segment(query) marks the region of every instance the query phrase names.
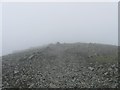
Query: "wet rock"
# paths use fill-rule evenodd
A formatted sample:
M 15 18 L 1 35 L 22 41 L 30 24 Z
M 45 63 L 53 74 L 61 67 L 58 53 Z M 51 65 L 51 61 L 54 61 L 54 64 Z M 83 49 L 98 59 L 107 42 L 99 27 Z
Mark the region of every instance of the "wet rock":
M 51 83 L 50 84 L 50 88 L 57 88 L 57 86 L 55 84 Z
M 31 88 L 34 86 L 34 83 L 33 83 L 28 87 Z
M 27 58 L 30 59 L 31 59 L 35 56 L 33 55 L 32 55 Z
M 116 65 L 114 64 L 110 67 L 115 68 Z
M 75 82 L 76 78 L 74 78 L 76 77 L 72 78 L 72 82 Z
M 107 72 L 105 72 L 104 75 L 109 75 L 109 73 Z
M 118 72 L 118 68 L 115 68 L 115 72 Z
M 18 70 L 14 70 L 14 74 L 16 74 L 20 72 Z
M 108 68 L 108 71 L 112 71 L 113 69 L 112 68 Z
M 93 71 L 95 69 L 92 67 L 88 67 L 89 70 Z

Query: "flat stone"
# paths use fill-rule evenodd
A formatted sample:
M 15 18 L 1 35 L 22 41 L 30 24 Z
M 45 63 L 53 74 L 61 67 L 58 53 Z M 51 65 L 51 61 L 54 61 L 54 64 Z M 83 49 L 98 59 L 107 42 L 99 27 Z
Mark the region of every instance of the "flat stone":
M 27 58 L 30 59 L 31 59 L 35 56 L 33 55 L 32 55 Z
M 14 73 L 15 74 L 19 73 L 19 71 L 17 70 L 15 70 Z
M 28 87 L 31 88 L 34 86 L 34 83 L 33 83 Z
M 89 70 L 93 71 L 95 69 L 92 67 L 88 67 Z
M 108 75 L 108 72 L 105 72 L 104 75 Z
M 50 87 L 53 88 L 57 88 L 57 86 L 52 83 L 50 83 Z
M 112 71 L 112 68 L 108 68 L 109 71 Z

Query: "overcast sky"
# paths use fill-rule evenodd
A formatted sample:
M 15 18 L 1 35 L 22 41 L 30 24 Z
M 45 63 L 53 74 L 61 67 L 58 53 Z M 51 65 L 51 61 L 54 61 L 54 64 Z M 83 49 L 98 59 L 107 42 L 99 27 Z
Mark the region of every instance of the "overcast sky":
M 71 42 L 69 43 L 76 42 L 85 42 L 90 43 L 88 42 L 99 43 L 110 44 L 117 45 L 118 43 L 118 20 L 117 3 L 95 3 L 89 2 L 91 3 L 4 3 L 2 8 L 3 12 L 3 22 L 3 33 L 2 44 L 3 54 L 7 54 L 13 52 L 17 50 L 21 50 L 26 49 L 31 47 L 40 46 L 45 44 L 54 43 L 58 41 L 61 42 Z

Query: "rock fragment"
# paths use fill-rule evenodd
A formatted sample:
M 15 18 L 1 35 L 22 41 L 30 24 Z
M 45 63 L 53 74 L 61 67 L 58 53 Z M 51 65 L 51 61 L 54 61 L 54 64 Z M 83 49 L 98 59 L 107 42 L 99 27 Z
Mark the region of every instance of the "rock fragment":
M 35 56 L 33 55 L 32 55 L 27 58 L 30 59 L 31 59 Z
M 14 74 L 16 74 L 20 72 L 18 70 L 14 70 Z
M 92 67 L 88 67 L 89 70 L 93 71 L 95 69 Z

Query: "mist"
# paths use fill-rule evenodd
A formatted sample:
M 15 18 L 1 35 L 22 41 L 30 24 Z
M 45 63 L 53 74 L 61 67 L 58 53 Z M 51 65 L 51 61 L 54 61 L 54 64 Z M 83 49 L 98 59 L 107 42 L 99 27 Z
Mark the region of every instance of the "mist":
M 59 42 L 64 43 L 84 42 L 89 43 L 100 43 L 107 44 L 118 45 L 118 20 L 117 3 L 95 3 L 89 2 L 91 3 L 4 3 L 2 9 L 2 24 L 3 28 L 2 35 L 2 54 L 5 55 L 13 52 L 17 50 L 22 50 L 33 47 L 45 45 L 50 43 L 54 43 Z

